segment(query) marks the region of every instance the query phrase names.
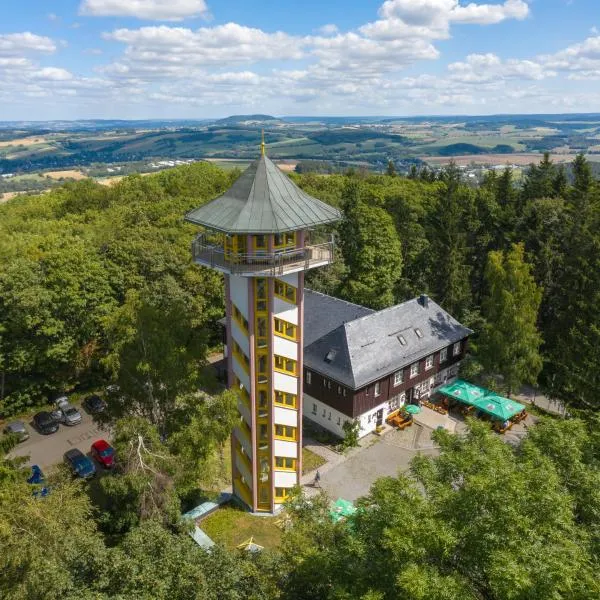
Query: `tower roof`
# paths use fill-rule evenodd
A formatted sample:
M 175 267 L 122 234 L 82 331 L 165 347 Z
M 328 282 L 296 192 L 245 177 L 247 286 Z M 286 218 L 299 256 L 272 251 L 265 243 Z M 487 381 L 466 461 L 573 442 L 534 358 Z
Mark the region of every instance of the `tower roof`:
M 280 233 L 305 229 L 339 220 L 341 216 L 340 211 L 325 203 L 307 194 L 292 182 L 266 155 L 262 154 L 259 159 L 252 163 L 225 193 L 204 205 L 187 213 L 185 217 L 186 221 L 225 233 L 250 233 L 259 234 Z

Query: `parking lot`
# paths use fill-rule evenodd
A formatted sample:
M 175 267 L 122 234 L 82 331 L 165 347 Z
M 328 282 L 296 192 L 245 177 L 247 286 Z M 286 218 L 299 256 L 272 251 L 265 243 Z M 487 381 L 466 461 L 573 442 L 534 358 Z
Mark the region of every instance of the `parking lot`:
M 25 423 L 30 435 L 28 440 L 20 444 L 11 452 L 11 456 L 30 456 L 29 464 L 37 464 L 44 469 L 63 461 L 63 455 L 68 449 L 76 448 L 89 455 L 91 443 L 102 438 L 107 439 L 111 436 L 108 431 L 103 429 L 93 421 L 92 416 L 80 409 L 82 420 L 81 424 L 73 426 L 60 425 L 56 433 L 48 435 L 42 435 L 36 431 L 31 421 Z

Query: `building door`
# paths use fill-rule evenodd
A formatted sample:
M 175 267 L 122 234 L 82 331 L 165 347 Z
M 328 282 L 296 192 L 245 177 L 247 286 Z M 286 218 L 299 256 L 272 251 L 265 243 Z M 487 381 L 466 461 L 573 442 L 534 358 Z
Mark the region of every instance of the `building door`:
M 378 410 L 376 414 L 376 426 L 381 426 L 383 423 L 383 408 L 382 408 Z

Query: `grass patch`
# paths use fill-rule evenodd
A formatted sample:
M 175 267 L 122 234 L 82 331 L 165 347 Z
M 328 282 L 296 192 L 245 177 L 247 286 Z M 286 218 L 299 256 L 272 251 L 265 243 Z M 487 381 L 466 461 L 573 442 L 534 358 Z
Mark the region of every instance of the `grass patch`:
M 319 455 L 306 448 L 302 448 L 302 475 L 306 474 L 317 469 L 321 466 L 326 463 L 325 459 Z
M 274 548 L 280 544 L 282 532 L 276 524 L 280 517 L 255 516 L 232 504 L 226 504 L 204 519 L 198 524 L 215 543 L 220 543 L 228 548 L 232 549 L 252 537 L 256 543 L 266 548 Z

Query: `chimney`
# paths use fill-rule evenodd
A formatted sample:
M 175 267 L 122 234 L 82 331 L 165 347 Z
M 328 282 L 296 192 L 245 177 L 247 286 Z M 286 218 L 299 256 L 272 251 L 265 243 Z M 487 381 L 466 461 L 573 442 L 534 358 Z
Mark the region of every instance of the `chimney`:
M 429 299 L 428 295 L 424 294 L 423 294 L 419 296 L 418 302 L 424 307 L 422 308 L 428 309 Z

